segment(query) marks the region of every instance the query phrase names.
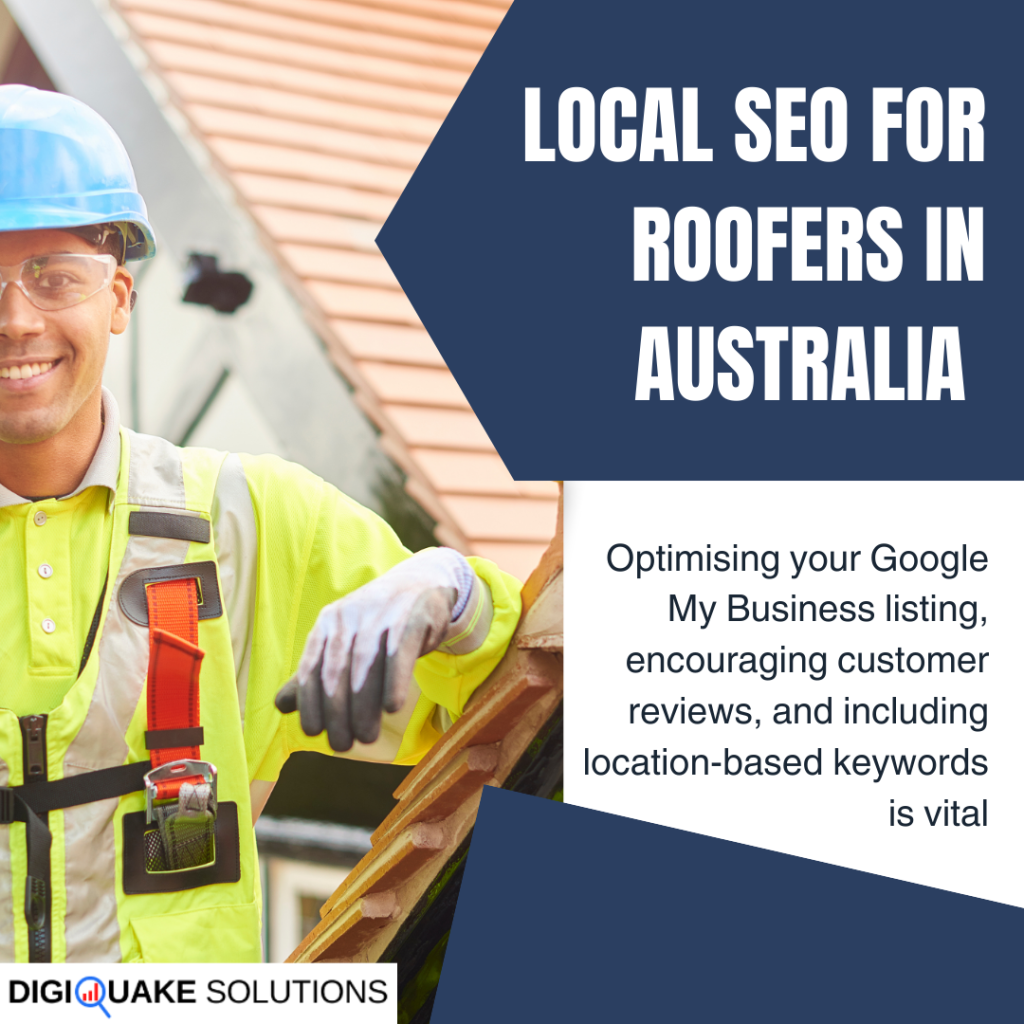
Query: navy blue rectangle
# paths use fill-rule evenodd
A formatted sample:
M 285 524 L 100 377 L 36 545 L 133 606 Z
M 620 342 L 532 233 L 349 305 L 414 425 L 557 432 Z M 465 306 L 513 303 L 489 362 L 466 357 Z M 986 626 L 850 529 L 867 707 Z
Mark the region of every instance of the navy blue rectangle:
M 496 789 L 485 787 L 432 1018 L 438 1024 L 591 1021 L 691 1021 L 706 1024 L 764 1021 L 809 1024 L 1020 1022 L 1024 1005 L 1024 910 L 962 895 Z

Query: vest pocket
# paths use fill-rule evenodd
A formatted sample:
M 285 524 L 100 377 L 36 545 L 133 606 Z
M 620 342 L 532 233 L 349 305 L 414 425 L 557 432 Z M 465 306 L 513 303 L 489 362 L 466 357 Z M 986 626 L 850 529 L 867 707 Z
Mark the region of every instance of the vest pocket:
M 175 871 L 148 872 L 147 865 L 146 833 L 152 829 L 146 822 L 146 813 L 142 811 L 125 814 L 123 820 L 123 890 L 127 895 L 176 892 L 212 884 L 238 882 L 241 876 L 237 804 L 229 800 L 218 804 L 215 832 L 215 845 L 214 862 L 206 866 Z
M 131 920 L 130 924 L 141 952 L 141 961 L 153 963 L 195 963 L 200 962 L 233 963 L 260 962 L 262 957 L 259 909 L 255 902 L 251 904 L 211 908 Z

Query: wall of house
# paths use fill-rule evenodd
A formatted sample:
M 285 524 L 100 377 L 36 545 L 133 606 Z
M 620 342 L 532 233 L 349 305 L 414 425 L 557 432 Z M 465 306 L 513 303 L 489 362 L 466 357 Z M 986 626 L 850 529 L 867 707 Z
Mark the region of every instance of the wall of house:
M 124 423 L 136 430 L 167 437 L 173 441 L 227 450 L 287 456 L 287 449 L 255 397 L 233 365 L 239 330 L 234 318 L 245 318 L 243 310 L 231 315 L 180 301 L 184 286 L 183 269 L 168 246 L 158 236 L 158 254 L 151 262 L 134 264 L 138 297 L 128 332 L 112 338 L 104 381 L 117 399 Z

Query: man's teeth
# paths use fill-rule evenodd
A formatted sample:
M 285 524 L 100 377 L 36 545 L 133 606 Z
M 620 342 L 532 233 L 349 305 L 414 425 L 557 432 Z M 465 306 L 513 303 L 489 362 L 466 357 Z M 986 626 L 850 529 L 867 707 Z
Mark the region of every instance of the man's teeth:
M 54 362 L 38 363 L 26 364 L 21 366 L 7 367 L 0 368 L 0 378 L 5 379 L 7 378 L 16 380 L 21 379 L 27 379 L 41 374 L 46 372 L 52 368 Z

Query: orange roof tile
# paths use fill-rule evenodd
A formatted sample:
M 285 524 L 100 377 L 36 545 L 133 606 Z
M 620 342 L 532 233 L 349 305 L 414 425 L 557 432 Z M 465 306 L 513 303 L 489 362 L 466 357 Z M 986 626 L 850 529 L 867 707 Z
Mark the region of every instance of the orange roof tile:
M 208 48 L 154 36 L 146 41 L 149 53 L 160 64 L 169 80 L 175 72 L 194 72 L 230 83 L 246 83 L 297 93 L 311 100 L 311 109 L 316 110 L 316 99 L 320 97 L 349 101 L 377 110 L 390 110 L 421 114 L 442 120 L 450 108 L 454 95 L 383 84 L 376 81 L 317 71 L 306 67 L 220 52 L 213 61 Z M 228 104 L 235 92 L 228 90 Z
M 553 484 L 514 482 L 372 241 L 508 7 L 511 0 L 116 0 L 116 4 L 198 137 L 203 140 L 275 249 L 287 277 L 310 312 L 333 360 L 354 387 L 360 404 L 381 430 L 383 447 L 408 473 L 408 489 L 439 521 L 438 536 L 471 552 L 486 555 L 524 579 L 556 530 L 557 489 Z
M 394 200 L 390 197 L 337 185 L 299 181 L 265 174 L 236 171 L 231 178 L 243 197 L 255 203 L 277 203 L 281 212 L 291 209 L 306 210 L 363 217 L 382 222 L 390 213 Z
M 359 105 L 349 102 L 287 92 L 276 88 L 267 88 L 249 81 L 235 81 L 184 72 L 170 72 L 167 77 L 183 100 L 189 103 L 213 102 L 224 108 L 286 118 L 301 117 L 308 123 L 366 132 L 372 135 L 430 143 L 440 124 L 442 118 Z
M 383 408 L 410 444 L 429 446 L 441 449 L 451 449 L 473 451 L 494 451 L 490 441 L 475 415 L 470 411 L 419 408 L 385 403 Z
M 344 335 L 348 349 L 356 357 L 372 358 L 379 361 L 403 364 L 441 367 L 445 366 L 443 359 L 425 330 L 387 324 L 376 324 L 346 320 L 334 320 L 335 329 Z

